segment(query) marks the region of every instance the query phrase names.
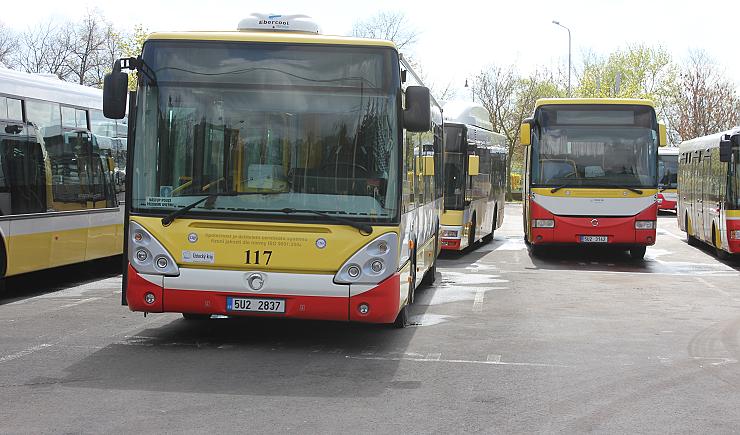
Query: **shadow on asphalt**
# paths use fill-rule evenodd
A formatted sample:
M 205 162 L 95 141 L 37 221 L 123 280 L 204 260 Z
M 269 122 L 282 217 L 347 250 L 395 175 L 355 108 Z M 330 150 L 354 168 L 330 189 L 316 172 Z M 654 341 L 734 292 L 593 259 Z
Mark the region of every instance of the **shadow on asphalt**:
M 0 292 L 0 305 L 84 284 L 89 282 L 121 275 L 122 267 L 122 256 L 116 256 L 108 258 L 35 272 L 10 277 L 6 278 L 6 287 L 4 292 Z

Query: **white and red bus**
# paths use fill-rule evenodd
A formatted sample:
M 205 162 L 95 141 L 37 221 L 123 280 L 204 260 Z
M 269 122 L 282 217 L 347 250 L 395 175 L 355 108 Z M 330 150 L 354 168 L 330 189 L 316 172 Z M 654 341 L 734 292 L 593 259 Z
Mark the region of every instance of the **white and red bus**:
M 525 240 L 535 254 L 542 245 L 605 245 L 628 250 L 633 258 L 642 259 L 646 251 L 646 247 L 655 243 L 657 212 L 657 150 L 659 145 L 665 143 L 665 127 L 657 121 L 652 101 L 636 99 L 541 99 L 536 102 L 534 116 L 522 124 L 520 140 L 525 147 L 525 161 L 523 189 Z
M 659 211 L 676 211 L 678 196 L 677 197 L 678 147 L 660 147 L 658 150 L 658 188 L 659 190 L 657 199 Z
M 740 251 L 740 126 L 732 130 L 683 142 L 679 148 L 678 191 L 679 196 L 677 214 L 680 228 L 687 233 L 688 242 L 694 245 L 698 239 L 716 248 L 717 257 L 724 258 L 731 254 L 737 255 Z

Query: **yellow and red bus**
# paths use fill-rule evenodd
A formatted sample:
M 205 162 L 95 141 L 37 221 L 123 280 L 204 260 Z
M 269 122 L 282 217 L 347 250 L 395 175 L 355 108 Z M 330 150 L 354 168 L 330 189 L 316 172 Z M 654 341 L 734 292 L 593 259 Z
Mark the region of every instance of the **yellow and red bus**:
M 658 150 L 658 186 L 659 190 L 657 198 L 658 206 L 659 210 L 666 211 L 676 211 L 678 198 L 677 194 L 678 176 L 678 147 L 660 147 Z
M 458 101 L 445 104 L 444 108 L 445 150 L 445 206 L 442 218 L 442 230 L 441 237 L 442 249 L 459 251 L 472 246 L 480 240 L 489 241 L 493 239 L 495 230 L 503 224 L 506 188 L 507 156 L 505 136 L 494 132 L 489 116 L 489 112 L 480 104 Z
M 725 258 L 732 254 L 736 256 L 740 253 L 740 127 L 732 130 L 683 142 L 679 147 L 678 192 L 679 197 L 677 215 L 680 228 L 687 233 L 688 242 L 693 245 L 698 241 L 702 241 L 715 248 L 718 257 Z
M 127 255 L 129 263 L 124 279 L 124 302 L 133 312 L 182 312 L 186 319 L 206 318 L 213 314 L 264 316 L 396 324 L 404 327 L 416 287 L 425 279 L 433 282 L 438 251 L 439 219 L 442 211 L 443 123 L 441 109 L 390 41 L 320 35 L 318 26 L 305 16 L 254 16 L 240 22 L 237 31 L 214 32 L 154 33 L 147 38 L 140 57 L 119 60 L 105 82 L 105 112 L 113 117 L 122 116 L 128 77 L 120 68 L 138 69 L 138 88 L 129 110 L 133 133 L 129 139 L 126 195 Z
M 62 81 L 57 78 L 0 68 L 0 291 L 5 286 L 5 277 L 121 254 L 123 241 L 123 207 L 119 206 L 117 186 L 113 176 L 116 169 L 113 150 L 125 155 L 125 140 L 116 136 L 125 124 L 103 118 L 101 90 Z M 110 133 L 103 125 L 115 127 Z
M 628 250 L 632 258 L 642 259 L 647 246 L 655 244 L 657 213 L 657 150 L 659 145 L 665 143 L 665 127 L 657 122 L 653 102 L 637 99 L 542 99 L 537 101 L 533 116 L 521 126 L 520 141 L 525 146 L 524 215 L 525 240 L 535 254 L 540 246 L 561 244 L 576 245 L 605 245 Z

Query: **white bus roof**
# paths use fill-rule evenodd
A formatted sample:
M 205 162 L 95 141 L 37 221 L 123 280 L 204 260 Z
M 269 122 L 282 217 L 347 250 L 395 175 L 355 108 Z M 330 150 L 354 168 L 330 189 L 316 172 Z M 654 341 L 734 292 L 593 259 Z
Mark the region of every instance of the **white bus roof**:
M 444 118 L 445 122 L 451 122 L 471 125 L 488 130 L 493 131 L 493 125 L 490 121 L 490 115 L 487 109 L 478 103 L 462 101 L 451 101 L 444 104 Z
M 17 97 L 49 101 L 74 106 L 102 110 L 102 102 L 103 90 L 68 82 L 55 78 L 12 70 L 0 67 L 0 94 Z
M 733 129 L 726 131 L 685 141 L 679 145 L 679 152 L 690 152 L 718 147 L 721 139 L 724 134 L 729 134 L 740 133 L 740 127 L 734 127 Z

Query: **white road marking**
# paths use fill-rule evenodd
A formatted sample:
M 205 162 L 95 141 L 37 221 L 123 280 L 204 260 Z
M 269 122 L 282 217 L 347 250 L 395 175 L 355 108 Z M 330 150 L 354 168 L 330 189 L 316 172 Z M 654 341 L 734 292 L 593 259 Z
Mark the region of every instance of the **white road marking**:
M 0 358 L 0 363 L 11 361 L 16 359 L 21 358 L 35 352 L 52 346 L 52 344 L 43 343 L 43 344 L 37 345 L 15 353 L 1 357 Z
M 737 295 L 728 292 L 720 288 L 712 283 L 701 277 L 695 277 L 695 278 L 709 288 L 710 288 L 723 295 L 724 296 L 729 298 L 735 301 L 739 300 L 737 296 Z
M 98 300 L 103 299 L 102 297 L 92 297 L 84 299 L 64 305 L 63 305 L 59 308 L 68 308 L 80 305 L 86 303 Z
M 361 360 L 386 361 L 394 361 L 398 362 L 402 361 L 421 362 L 447 363 L 454 364 L 494 365 L 509 366 L 540 367 L 555 367 L 566 368 L 571 366 L 556 364 L 536 363 L 514 362 L 488 361 L 467 360 L 457 359 L 435 359 L 423 358 L 401 357 L 386 357 L 378 356 L 374 357 L 352 356 L 349 355 L 344 357 L 348 359 Z
M 474 301 L 473 306 L 473 311 L 476 312 L 481 312 L 483 309 L 483 303 L 485 295 L 485 289 L 478 289 L 476 292 Z
M 488 355 L 487 356 L 487 361 L 489 362 L 493 362 L 500 363 L 501 361 L 501 355 L 497 354 L 490 354 Z
M 441 353 L 429 353 L 426 355 L 426 359 L 439 361 L 441 358 Z

